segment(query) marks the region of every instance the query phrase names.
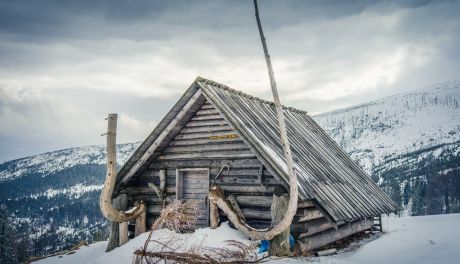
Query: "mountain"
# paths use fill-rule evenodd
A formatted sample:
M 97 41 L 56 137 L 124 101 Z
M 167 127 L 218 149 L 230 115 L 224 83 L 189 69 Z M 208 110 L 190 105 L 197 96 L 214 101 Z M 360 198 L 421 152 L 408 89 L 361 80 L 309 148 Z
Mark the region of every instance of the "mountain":
M 404 209 L 404 213 L 414 215 L 435 214 L 455 212 L 460 212 L 460 88 L 460 81 L 453 81 L 435 85 L 411 92 L 388 97 L 379 100 L 318 115 L 313 117 L 339 145 L 372 176 L 375 181 Z
M 0 203 L 4 204 L 8 210 L 18 238 L 26 243 L 30 255 L 41 255 L 63 249 L 75 244 L 82 240 L 91 241 L 105 239 L 108 233 L 107 221 L 101 215 L 98 203 L 99 195 L 102 188 L 105 174 L 105 159 L 106 151 L 104 146 L 88 146 L 61 150 L 15 160 L 0 164 Z M 117 164 L 123 164 L 134 150 L 138 147 L 139 143 L 117 145 Z
M 338 144 L 344 148 L 401 207 L 404 214 L 418 215 L 460 212 L 460 82 L 454 81 L 428 87 L 408 93 L 387 97 L 379 100 L 318 115 L 313 117 Z M 0 203 L 6 206 L 18 238 L 31 255 L 41 255 L 68 247 L 82 240 L 93 241 L 107 238 L 108 224 L 99 211 L 98 201 L 105 174 L 105 146 L 88 146 L 56 151 L 7 162 L 0 165 Z M 123 164 L 140 143 L 118 145 L 118 165 Z

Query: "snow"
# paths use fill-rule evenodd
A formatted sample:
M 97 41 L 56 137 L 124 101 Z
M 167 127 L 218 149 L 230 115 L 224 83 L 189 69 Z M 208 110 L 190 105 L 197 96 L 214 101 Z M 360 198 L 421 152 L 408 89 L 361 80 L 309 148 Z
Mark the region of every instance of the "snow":
M 272 259 L 269 263 L 283 263 L 298 264 L 308 262 L 329 264 L 374 263 L 372 264 L 387 263 L 397 264 L 402 263 L 415 263 L 420 264 L 427 263 L 458 263 L 458 252 L 460 248 L 460 229 L 458 225 L 460 221 L 460 214 L 451 214 L 449 215 L 438 215 L 414 217 L 388 218 L 383 218 L 383 225 L 386 233 L 358 242 L 362 245 L 353 251 L 348 248 L 340 250 L 338 254 L 321 257 Z M 107 242 L 99 242 L 79 250 L 74 254 L 44 259 L 38 262 L 42 264 L 79 263 L 97 264 L 102 263 L 132 263 L 133 252 L 142 247 L 149 233 L 144 233 L 129 242 L 125 245 L 108 253 L 104 253 Z M 203 246 L 223 246 L 226 240 L 236 240 L 247 244 L 256 243 L 249 240 L 240 232 L 229 227 L 227 223 L 223 223 L 219 228 L 212 230 L 208 228 L 199 229 L 193 234 L 177 234 L 168 230 L 161 230 L 155 231 L 153 237 L 157 239 L 171 238 L 174 242 L 185 238 L 188 244 L 203 243 Z
M 452 81 L 424 88 L 416 91 L 388 97 L 368 103 L 360 105 L 337 110 L 313 116 L 315 120 L 354 160 L 358 161 L 365 170 L 370 173 L 374 167 L 403 154 L 439 146 L 440 148 L 426 153 L 436 157 L 440 156 L 451 144 L 456 144 L 460 139 L 460 81 Z
M 50 188 L 45 191 L 41 193 L 34 194 L 29 196 L 31 198 L 36 199 L 40 197 L 46 197 L 49 199 L 59 195 L 65 195 L 70 198 L 74 198 L 76 199 L 80 198 L 83 194 L 90 192 L 102 190 L 103 186 L 103 184 L 97 185 L 85 185 L 80 183 L 67 188 L 56 189 Z
M 67 149 L 45 153 L 7 162 L 0 165 L 4 166 L 4 169 L 0 169 L 0 181 L 11 180 L 22 176 L 31 172 L 46 175 L 79 165 L 88 164 L 100 164 L 102 165 L 106 163 L 105 151 L 105 146 L 101 145 L 96 146 L 91 146 L 79 147 Z M 129 157 L 140 144 L 141 143 L 130 143 L 126 144 L 121 144 L 117 145 L 117 164 L 124 164 Z

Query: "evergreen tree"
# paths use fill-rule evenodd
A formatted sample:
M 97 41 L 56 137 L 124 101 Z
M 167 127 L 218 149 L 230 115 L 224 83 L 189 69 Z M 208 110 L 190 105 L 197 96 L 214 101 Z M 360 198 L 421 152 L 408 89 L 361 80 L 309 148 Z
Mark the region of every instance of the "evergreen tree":
M 0 205 L 0 262 L 3 264 L 12 264 L 17 263 L 15 248 L 15 243 L 13 235 L 13 231 L 8 218 L 5 207 L 4 205 Z
M 411 215 L 417 216 L 418 215 L 425 215 L 426 213 L 426 201 L 425 196 L 426 198 L 426 184 L 422 179 L 418 178 L 415 180 L 412 197 L 412 202 Z

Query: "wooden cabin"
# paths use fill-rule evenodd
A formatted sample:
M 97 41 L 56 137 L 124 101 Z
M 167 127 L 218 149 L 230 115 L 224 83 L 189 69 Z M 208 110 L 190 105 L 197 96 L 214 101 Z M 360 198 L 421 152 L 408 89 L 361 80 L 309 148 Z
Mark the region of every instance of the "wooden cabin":
M 287 191 L 289 180 L 279 134 L 277 119 L 274 104 L 210 80 L 198 77 L 163 119 L 123 166 L 117 176 L 114 195 L 127 194 L 129 208 L 137 201 L 144 201 L 147 209 L 146 225 L 150 226 L 165 205 L 175 199 L 191 199 L 200 201 L 200 213 L 197 224 L 201 227 L 209 227 L 209 209 L 208 192 L 212 182 L 222 188 L 227 196 L 243 215 L 249 225 L 259 228 L 269 227 L 271 223 L 270 208 L 274 191 L 277 186 L 283 186 Z M 305 111 L 284 107 L 286 124 L 298 180 L 299 196 L 297 214 L 291 226 L 291 232 L 301 243 L 303 250 L 311 250 L 372 227 L 374 217 L 397 210 L 397 206 L 371 179 L 324 131 Z M 149 183 L 162 186 L 163 194 L 159 196 Z M 225 215 L 221 215 L 221 220 L 225 221 Z

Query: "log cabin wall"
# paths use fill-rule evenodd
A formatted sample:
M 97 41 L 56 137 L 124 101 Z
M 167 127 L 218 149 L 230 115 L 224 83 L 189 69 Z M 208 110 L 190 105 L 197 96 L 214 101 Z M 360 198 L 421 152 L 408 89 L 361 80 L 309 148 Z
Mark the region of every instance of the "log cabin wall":
M 177 169 L 198 168 L 204 168 L 209 169 L 209 185 L 224 165 L 229 165 L 229 171 L 224 170 L 215 183 L 223 188 L 226 195 L 233 195 L 241 210 L 247 222 L 252 226 L 258 228 L 265 228 L 271 225 L 271 206 L 274 187 L 280 184 L 256 157 L 234 129 L 225 120 L 221 113 L 210 103 L 206 102 L 202 106 L 185 126 L 161 152 L 160 156 L 152 161 L 143 173 L 134 177 L 129 181 L 125 190 L 128 194 L 130 206 L 136 201 L 141 200 L 145 202 L 147 207 L 147 226 L 151 225 L 163 208 L 163 203 L 152 188 L 148 187 L 148 183 L 153 181 L 158 187 L 160 183 L 159 176 L 161 170 L 165 170 L 166 178 L 165 198 L 166 204 L 176 199 L 176 179 Z M 311 236 L 317 236 L 322 232 L 334 233 L 335 227 L 311 201 L 299 201 L 297 214 L 291 226 L 291 232 L 297 238 L 305 239 Z M 201 226 L 209 226 L 207 222 L 197 222 Z
M 224 170 L 215 183 L 223 188 L 226 194 L 233 194 L 248 222 L 259 227 L 269 227 L 271 217 L 270 210 L 272 195 L 275 186 L 280 183 L 268 172 L 235 131 L 212 104 L 206 102 L 201 108 L 175 137 L 163 151 L 159 157 L 152 161 L 148 168 L 141 175 L 134 177 L 128 182 L 126 190 L 131 204 L 138 200 L 146 201 L 147 208 L 147 224 L 150 225 L 155 217 L 159 215 L 163 206 L 161 200 L 156 196 L 155 191 L 147 186 L 148 182 L 154 182 L 158 187 L 160 170 L 166 170 L 166 183 L 165 194 L 167 203 L 176 198 L 176 169 L 195 168 L 209 168 L 211 182 L 225 164 L 229 166 L 229 171 Z

